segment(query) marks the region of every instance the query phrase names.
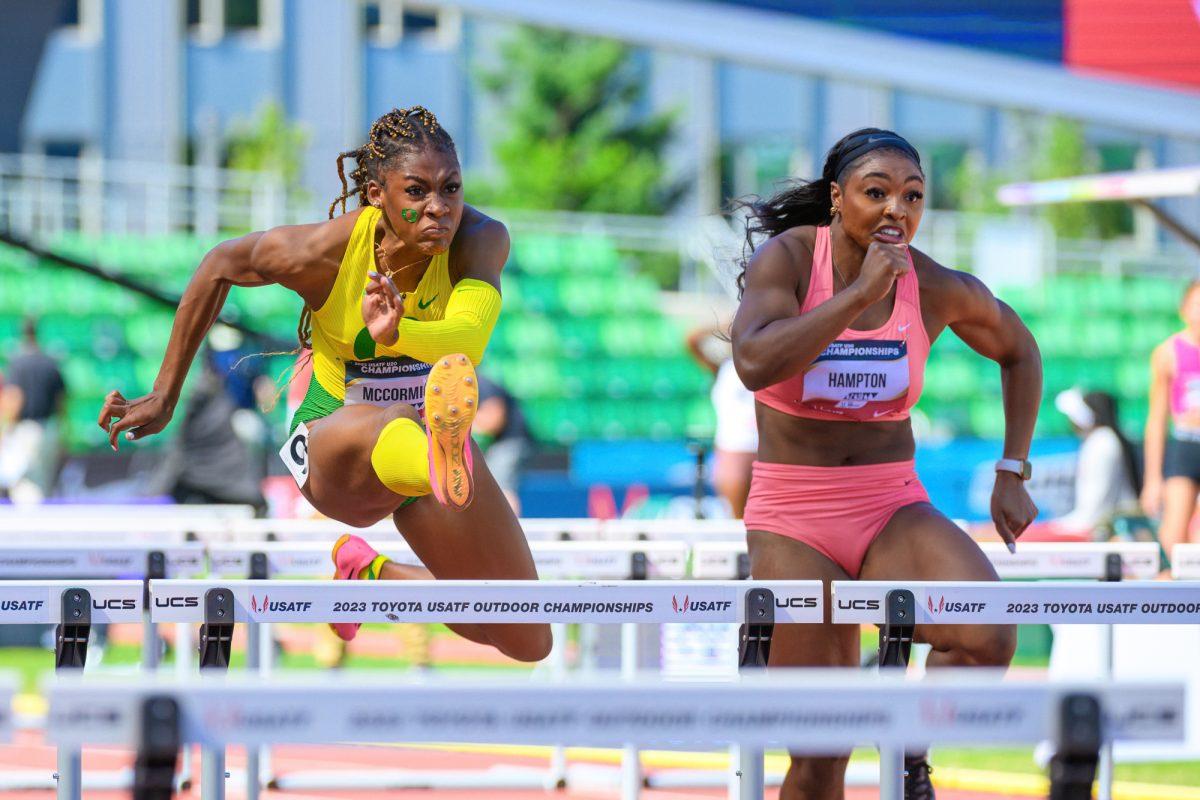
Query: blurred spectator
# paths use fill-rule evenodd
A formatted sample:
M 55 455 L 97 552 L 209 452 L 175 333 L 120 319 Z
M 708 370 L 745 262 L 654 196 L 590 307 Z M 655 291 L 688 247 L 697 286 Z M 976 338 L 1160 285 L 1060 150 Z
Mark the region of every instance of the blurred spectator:
M 712 480 L 715 490 L 728 504 L 734 518 L 742 518 L 749 491 L 752 465 L 757 454 L 758 439 L 754 395 L 743 385 L 734 368 L 730 344 L 724 330 L 719 328 L 698 328 L 687 336 L 688 350 L 696 361 L 715 376 L 711 397 L 716 418 Z
M 60 450 L 61 417 L 66 393 L 65 383 L 55 360 L 39 347 L 35 320 L 27 319 L 23 327 L 23 341 L 19 352 L 10 362 L 6 381 L 0 393 L 0 494 L 6 494 L 18 502 L 40 502 L 52 489 L 56 481 Z
M 1188 541 L 1200 486 L 1200 279 L 1190 283 L 1184 291 L 1179 312 L 1185 328 L 1156 347 L 1151 357 L 1151 377 L 1148 414 L 1144 440 L 1145 474 L 1141 502 L 1146 513 L 1152 516 L 1160 515 L 1159 539 L 1168 556 L 1176 543 Z
M 472 430 L 483 452 L 486 463 L 516 514 L 520 514 L 519 488 L 520 474 L 532 450 L 532 442 L 528 425 L 516 400 L 503 386 L 479 373 L 479 403 Z
M 1085 394 L 1073 387 L 1056 396 L 1055 407 L 1069 419 L 1076 434 L 1082 438 L 1076 470 L 1074 509 L 1053 523 L 1066 529 L 1086 533 L 1093 539 L 1104 540 L 1110 537 L 1114 520 L 1121 515 L 1135 515 L 1139 513 L 1138 498 L 1141 488 L 1134 448 L 1119 427 L 1117 399 L 1107 392 L 1092 392 Z
M 165 462 L 155 476 L 155 492 L 169 494 L 179 503 L 244 504 L 252 506 L 261 514 L 265 512 L 266 503 L 260 488 L 260 472 L 246 443 L 235 432 L 233 421 L 238 408 L 225 384 L 226 373 L 218 369 L 209 349 L 203 357 L 203 369 L 184 405 L 183 413 L 169 447 Z

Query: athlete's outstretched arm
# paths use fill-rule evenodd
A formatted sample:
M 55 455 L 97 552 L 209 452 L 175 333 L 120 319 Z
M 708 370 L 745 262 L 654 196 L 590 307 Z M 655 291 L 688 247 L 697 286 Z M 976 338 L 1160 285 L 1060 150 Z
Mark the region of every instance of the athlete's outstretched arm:
M 943 270 L 947 292 L 944 297 L 945 308 L 953 309 L 948 326 L 976 352 L 998 363 L 1001 368 L 1005 429 L 1003 457 L 1023 460 L 1028 458 L 1042 394 L 1042 364 L 1039 349 L 1032 335 L 1014 311 L 996 298 L 981 281 L 965 273 Z M 1013 473 L 998 470 L 992 497 L 992 516 L 1001 537 L 1011 545 L 1036 517 L 1037 509 L 1028 496 L 1021 478 Z
M 322 270 L 311 268 L 314 253 L 324 225 L 292 226 L 254 233 L 219 244 L 204 257 L 181 297 L 161 367 L 151 392 L 129 401 L 116 389 L 107 395 L 97 423 L 109 433 L 109 445 L 116 451 L 119 436 L 123 431 L 131 441 L 161 431 L 171 420 L 187 372 L 203 339 L 216 319 L 232 286 L 259 286 L 277 283 L 297 291 L 309 304 L 323 302 L 322 285 L 330 283 L 327 275 L 322 282 Z
M 734 361 L 738 375 L 749 390 L 756 391 L 792 377 L 810 365 L 861 313 L 888 293 L 897 277 L 910 269 L 905 247 L 873 242 L 868 250 L 858 276 L 851 285 L 804 314 L 798 314 L 799 269 L 811 263 L 812 255 L 799 241 L 780 236 L 769 241 L 756 252 L 747 269 L 745 290 L 732 327 Z

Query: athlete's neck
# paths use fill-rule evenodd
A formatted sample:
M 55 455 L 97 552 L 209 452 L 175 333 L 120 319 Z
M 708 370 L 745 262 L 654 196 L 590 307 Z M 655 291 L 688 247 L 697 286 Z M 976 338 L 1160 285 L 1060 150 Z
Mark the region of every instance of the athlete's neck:
M 836 268 L 835 273 L 845 280 L 847 286 L 856 280 L 861 271 L 866 252 L 846 234 L 839 219 L 835 219 L 830 226 L 830 239 L 831 257 Z
M 375 260 L 377 268 L 390 276 L 399 291 L 406 292 L 415 290 L 432 260 L 432 256 L 422 256 L 413 252 L 413 248 L 401 240 L 386 223 L 386 215 L 381 214 L 380 220 L 375 229 Z

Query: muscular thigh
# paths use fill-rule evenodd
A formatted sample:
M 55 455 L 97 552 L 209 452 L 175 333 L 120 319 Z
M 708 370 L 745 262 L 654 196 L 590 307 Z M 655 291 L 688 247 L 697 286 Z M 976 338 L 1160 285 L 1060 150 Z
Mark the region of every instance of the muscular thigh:
M 861 580 L 888 581 L 999 581 L 995 570 L 980 548 L 968 534 L 928 503 L 917 503 L 898 510 L 869 548 L 860 575 Z M 930 625 L 917 627 L 916 638 L 940 650 L 958 646 L 969 646 L 1004 630 L 1005 626 Z
M 859 628 L 852 625 L 833 625 L 827 621 L 822 624 L 781 624 L 774 627 L 769 662 L 770 666 L 857 666 L 859 662 Z M 755 580 L 823 580 L 826 609 L 831 608 L 829 591 L 831 580 L 849 580 L 848 575 L 832 560 L 805 544 L 781 535 L 759 531 L 749 531 L 748 545 L 751 562 L 751 574 Z
M 302 492 L 320 513 L 350 525 L 364 527 L 389 516 L 404 499 L 383 485 L 376 475 L 371 462 L 371 454 L 384 427 L 399 416 L 417 413 L 406 406 L 384 408 L 365 405 L 344 406 L 323 418 L 307 424 L 310 431 L 308 444 L 309 478 Z
M 438 579 L 487 579 L 534 580 L 537 574 L 527 541 L 516 517 L 476 445 L 472 443 L 475 486 L 475 500 L 463 511 L 453 511 L 437 502 L 430 496 L 397 510 L 393 515 L 396 526 L 422 562 Z

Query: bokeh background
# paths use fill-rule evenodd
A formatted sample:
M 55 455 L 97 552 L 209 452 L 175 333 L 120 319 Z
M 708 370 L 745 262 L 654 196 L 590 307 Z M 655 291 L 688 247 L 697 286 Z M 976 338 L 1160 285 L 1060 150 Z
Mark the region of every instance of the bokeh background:
M 815 176 L 829 144 L 863 124 L 894 128 L 921 149 L 929 177 L 928 210 L 916 243 L 943 263 L 979 274 L 1029 322 L 1045 357 L 1046 389 L 1035 449 L 1037 498 L 1048 516 L 1070 509 L 1075 440 L 1052 398 L 1070 385 L 1115 392 L 1126 431 L 1137 440 L 1145 419 L 1149 351 L 1178 327 L 1179 289 L 1200 268 L 1200 251 L 1169 231 L 1161 215 L 1196 228 L 1200 198 L 1175 195 L 1143 206 L 1116 201 L 1004 206 L 996 190 L 1013 182 L 1200 164 L 1200 18 L 1189 0 L 1018 0 L 811 1 L 533 0 L 49 0 L 1 5 L 0 228 L 11 243 L 0 248 L 0 374 L 17 347 L 24 318 L 37 318 L 42 347 L 60 361 L 67 388 L 54 476 L 41 493 L 54 501 L 156 500 L 165 490 L 154 481 L 180 425 L 114 456 L 94 423 L 104 392 L 117 387 L 131 397 L 150 389 L 171 325 L 171 305 L 205 251 L 223 238 L 284 223 L 321 220 L 339 188 L 334 157 L 363 140 L 372 119 L 394 106 L 426 105 L 457 139 L 469 200 L 507 222 L 515 241 L 504 284 L 505 309 L 483 369 L 515 396 L 533 435 L 519 490 L 523 516 L 722 514 L 719 502 L 697 502 L 697 452 L 712 444 L 711 377 L 686 354 L 687 331 L 727 322 L 736 302 L 732 282 L 741 243 L 739 219 L 726 212 L 730 198 L 770 192 L 785 178 Z M 916 419 L 922 472 L 936 503 L 958 519 L 986 519 L 987 481 L 1003 427 L 998 370 L 947 333 L 935 346 Z M 270 404 L 293 358 L 287 355 L 237 357 L 291 349 L 301 302 L 274 287 L 231 292 L 226 318 L 265 339 L 226 329 L 210 343 L 217 370 L 228 378 L 240 413 L 237 431 L 261 472 L 271 513 L 294 513 L 276 450 L 286 426 L 286 393 Z

